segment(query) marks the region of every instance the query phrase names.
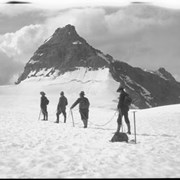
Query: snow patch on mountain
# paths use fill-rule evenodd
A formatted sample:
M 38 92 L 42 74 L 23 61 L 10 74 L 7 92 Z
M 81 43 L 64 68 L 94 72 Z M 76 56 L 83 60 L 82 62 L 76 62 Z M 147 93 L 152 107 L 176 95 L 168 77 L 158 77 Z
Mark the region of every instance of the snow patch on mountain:
M 103 53 L 96 52 L 98 53 L 96 54 L 107 62 L 109 63 L 109 61 Z
M 35 62 L 32 58 L 29 62 L 29 64 L 34 64 L 38 62 L 36 60 Z
M 48 42 L 53 36 L 50 36 L 49 38 L 44 41 L 44 44 Z
M 83 43 L 79 41 L 75 41 L 71 43 L 74 45 L 81 44 Z
M 52 76 L 57 78 L 55 79 L 63 82 L 67 81 L 71 81 L 74 79 L 75 79 L 82 82 L 95 81 L 99 82 L 106 81 L 109 77 L 109 69 L 107 68 L 100 68 L 97 70 L 89 70 L 89 68 L 80 67 L 76 67 L 76 70 L 74 71 L 69 71 L 59 76 L 60 71 L 59 70 L 55 70 L 54 72 L 54 68 L 50 68 L 48 69 L 44 68 L 38 71 L 39 72 L 33 71 L 31 71 L 28 76 L 28 79 L 25 79 L 24 82 L 30 81 L 30 79 L 34 79 L 32 80 L 36 81 L 36 77 L 40 77 L 43 79 L 45 79 L 50 77 Z

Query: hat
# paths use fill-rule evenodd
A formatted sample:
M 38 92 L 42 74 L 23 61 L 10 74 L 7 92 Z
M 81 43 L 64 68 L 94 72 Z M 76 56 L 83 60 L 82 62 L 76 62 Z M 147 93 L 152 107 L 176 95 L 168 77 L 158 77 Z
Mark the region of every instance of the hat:
M 84 91 L 82 91 L 81 90 L 80 95 L 85 95 Z
M 40 93 L 41 95 L 45 95 L 45 92 L 41 91 Z
M 65 92 L 61 91 L 60 95 L 64 95 L 64 93 Z
M 121 92 L 119 91 L 124 90 L 124 88 L 121 84 L 117 90 L 117 92 Z

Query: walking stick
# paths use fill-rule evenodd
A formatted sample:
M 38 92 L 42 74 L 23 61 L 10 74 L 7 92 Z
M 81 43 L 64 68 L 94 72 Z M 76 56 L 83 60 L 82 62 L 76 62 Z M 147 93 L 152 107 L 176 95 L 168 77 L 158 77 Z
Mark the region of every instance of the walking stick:
M 75 126 L 74 121 L 73 114 L 72 110 L 70 110 L 72 118 L 73 126 L 74 128 Z
M 38 120 L 39 121 L 41 113 L 41 109 L 39 115 Z
M 136 143 L 136 124 L 135 115 L 136 111 L 133 111 L 134 121 L 134 129 L 135 141 L 135 145 Z

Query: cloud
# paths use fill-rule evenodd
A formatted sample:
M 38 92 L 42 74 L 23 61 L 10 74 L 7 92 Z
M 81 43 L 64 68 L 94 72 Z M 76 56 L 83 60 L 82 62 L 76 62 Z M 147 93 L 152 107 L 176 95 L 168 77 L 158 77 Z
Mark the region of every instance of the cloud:
M 22 71 L 24 64 L 23 64 L 20 62 L 16 62 L 12 61 L 12 59 L 7 56 L 2 52 L 0 50 L 0 85 L 9 84 L 11 84 L 17 81 L 17 78 L 20 72 Z
M 46 36 L 46 31 L 43 25 L 30 25 L 24 27 L 17 31 L 13 33 L 7 33 L 3 35 L 0 35 L 0 85 L 5 84 L 10 84 L 16 82 L 19 76 L 22 72 L 25 65 L 33 54 L 37 49 L 43 42 Z
M 56 28 L 64 26 L 68 24 L 74 24 L 79 34 L 86 38 L 91 42 L 96 41 L 97 45 L 98 44 L 105 42 L 117 40 L 117 38 L 133 34 L 151 26 L 163 26 L 169 24 L 173 21 L 174 17 L 174 13 L 169 12 L 169 11 L 164 9 L 151 6 L 141 5 L 143 6 L 132 6 L 122 7 L 112 13 L 108 14 L 104 8 L 89 8 L 75 9 L 64 11 L 53 17 L 47 19 L 44 25 L 48 28 L 49 34 L 52 34 Z
M 19 61 L 23 63 L 26 63 L 28 59 L 25 59 L 30 55 L 32 55 L 32 52 L 36 50 L 38 46 L 42 43 L 45 35 L 45 32 L 41 25 L 30 25 L 22 28 L 14 33 L 7 33 L 3 35 L 0 36 L 0 50 L 5 53 L 8 57 L 13 59 L 15 61 Z
M 105 53 L 108 53 L 117 59 L 126 61 L 135 66 L 154 68 L 165 65 L 165 67 L 171 67 L 168 69 L 179 77 L 177 70 L 174 64 L 170 65 L 169 60 L 173 58 L 173 62 L 176 63 L 179 57 L 178 51 L 180 44 L 178 41 L 179 37 L 179 31 L 180 24 L 179 20 L 180 14 L 179 12 L 151 6 L 141 5 L 143 6 L 130 6 L 124 7 L 114 10 L 108 14 L 105 8 L 85 8 L 71 9 L 49 14 L 52 17 L 48 17 L 42 24 L 32 24 L 24 27 L 13 33 L 7 33 L 0 36 L 0 51 L 6 55 L 4 65 L 10 61 L 13 63 L 24 64 L 28 61 L 38 47 L 42 44 L 44 40 L 51 36 L 58 27 L 63 27 L 68 24 L 75 25 L 76 29 L 80 36 L 86 39 L 91 45 Z M 12 72 L 16 74 L 16 70 Z M 173 31 L 173 28 L 178 29 Z M 5 79 L 9 82 L 10 76 L 9 79 Z M 175 42 L 175 48 L 173 47 Z M 167 51 L 167 54 L 163 53 Z M 16 65 L 14 65 L 17 71 Z
M 179 33 L 180 29 L 180 12 L 156 7 L 143 5 L 144 6 L 130 6 L 121 8 L 109 14 L 102 8 L 95 8 L 75 9 L 64 12 L 55 17 L 51 18 L 46 21 L 46 26 L 49 27 L 49 32 L 53 32 L 58 27 L 62 27 L 69 23 L 75 25 L 78 33 L 84 38 L 94 47 L 101 50 L 105 53 L 108 53 L 116 59 L 126 61 L 134 66 L 151 69 L 157 69 L 160 67 L 164 67 L 173 74 L 175 74 L 177 81 L 179 76 L 178 68 L 180 55 L 179 53 L 180 43 L 179 41 L 180 37 Z

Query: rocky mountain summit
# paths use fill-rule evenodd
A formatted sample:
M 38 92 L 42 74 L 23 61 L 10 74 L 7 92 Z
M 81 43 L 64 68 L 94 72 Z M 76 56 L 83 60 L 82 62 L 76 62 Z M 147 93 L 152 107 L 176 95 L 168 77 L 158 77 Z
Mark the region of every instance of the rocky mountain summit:
M 86 68 L 87 71 L 102 71 L 102 69 L 108 68 L 110 74 L 114 81 L 125 86 L 127 91 L 132 95 L 134 107 L 143 108 L 153 107 L 157 106 L 180 103 L 180 83 L 176 81 L 172 75 L 163 68 L 160 68 L 156 71 L 147 71 L 137 67 L 133 67 L 122 61 L 114 60 L 112 56 L 103 54 L 101 51 L 94 48 L 87 43 L 86 40 L 79 36 L 76 31 L 74 26 L 68 25 L 62 28 L 58 28 L 51 37 L 50 37 L 38 48 L 34 54 L 30 59 L 26 65 L 22 74 L 18 79 L 17 84 L 18 84 L 25 80 L 36 77 L 43 76 L 44 78 L 53 76 L 55 78 L 60 76 L 68 72 L 77 70 L 79 68 Z

